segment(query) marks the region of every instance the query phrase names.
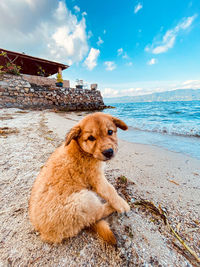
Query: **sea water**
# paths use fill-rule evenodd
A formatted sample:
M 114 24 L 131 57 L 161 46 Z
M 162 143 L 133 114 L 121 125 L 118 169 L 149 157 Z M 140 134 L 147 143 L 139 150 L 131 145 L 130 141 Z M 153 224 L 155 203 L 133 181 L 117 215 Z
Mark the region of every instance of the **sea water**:
M 152 102 L 130 103 L 121 103 L 111 104 L 115 108 L 103 110 L 104 112 L 120 118 L 126 122 L 129 127 L 129 131 L 119 131 L 119 136 L 121 139 L 136 143 L 148 144 L 155 145 L 166 148 L 172 151 L 184 153 L 196 158 L 200 159 L 200 101 L 178 101 L 174 102 Z M 105 104 L 109 105 L 106 101 Z

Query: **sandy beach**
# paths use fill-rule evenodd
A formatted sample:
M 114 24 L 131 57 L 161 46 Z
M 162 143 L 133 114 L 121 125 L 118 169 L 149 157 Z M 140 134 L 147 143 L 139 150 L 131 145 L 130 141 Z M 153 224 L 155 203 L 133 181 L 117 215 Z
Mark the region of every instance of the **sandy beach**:
M 59 245 L 51 245 L 42 242 L 30 223 L 28 217 L 28 202 L 33 182 L 45 162 L 58 145 L 62 143 L 68 130 L 80 120 L 87 112 L 56 113 L 49 111 L 24 111 L 16 109 L 0 109 L 0 127 L 7 127 L 13 130 L 8 134 L 0 134 L 0 197 L 1 201 L 0 216 L 0 266 L 199 266 L 197 262 L 183 247 L 170 232 L 168 227 L 164 225 L 163 221 L 144 208 L 134 207 L 134 202 L 143 199 L 151 201 L 157 206 L 165 210 L 170 224 L 186 243 L 200 256 L 200 160 L 181 154 L 173 152 L 154 146 L 130 143 L 119 139 L 119 151 L 116 157 L 107 164 L 106 177 L 118 190 L 121 195 L 133 204 L 130 212 L 126 214 L 114 214 L 107 219 L 118 239 L 118 244 L 117 248 L 106 245 L 93 233 L 88 230 L 84 230 L 77 236 L 65 241 Z M 125 185 L 121 180 L 125 178 Z

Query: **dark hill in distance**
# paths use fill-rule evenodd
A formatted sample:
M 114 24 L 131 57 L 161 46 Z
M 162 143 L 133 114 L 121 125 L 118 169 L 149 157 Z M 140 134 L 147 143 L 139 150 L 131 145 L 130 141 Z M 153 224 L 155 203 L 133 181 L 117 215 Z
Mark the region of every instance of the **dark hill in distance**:
M 161 92 L 159 93 L 154 93 L 145 95 L 135 96 L 128 96 L 109 98 L 104 98 L 105 103 L 122 103 L 141 102 L 148 102 L 174 101 L 187 101 L 200 100 L 200 89 L 177 89 L 177 90 Z

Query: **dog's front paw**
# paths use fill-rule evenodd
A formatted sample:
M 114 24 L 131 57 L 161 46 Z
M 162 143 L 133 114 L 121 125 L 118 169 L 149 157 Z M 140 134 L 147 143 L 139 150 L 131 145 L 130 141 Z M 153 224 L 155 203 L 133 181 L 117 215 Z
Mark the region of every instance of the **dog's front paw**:
M 115 207 L 114 207 L 117 212 L 120 213 L 126 212 L 130 211 L 130 206 L 128 204 L 123 198 L 119 197 L 117 200 L 116 204 L 115 202 Z

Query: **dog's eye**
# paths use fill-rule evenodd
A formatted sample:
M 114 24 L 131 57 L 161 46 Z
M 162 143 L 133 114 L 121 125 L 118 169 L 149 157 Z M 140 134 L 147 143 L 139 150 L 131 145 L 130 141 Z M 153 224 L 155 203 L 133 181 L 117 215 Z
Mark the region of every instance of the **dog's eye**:
M 112 130 L 108 130 L 108 135 L 112 135 L 113 133 L 113 131 Z
M 93 136 L 91 134 L 88 138 L 88 140 L 93 141 L 97 139 Z

